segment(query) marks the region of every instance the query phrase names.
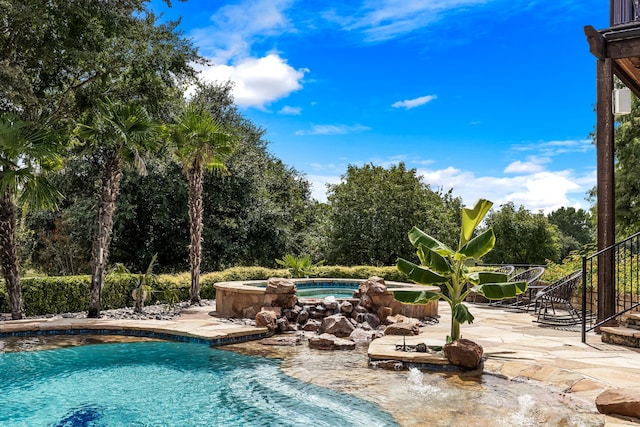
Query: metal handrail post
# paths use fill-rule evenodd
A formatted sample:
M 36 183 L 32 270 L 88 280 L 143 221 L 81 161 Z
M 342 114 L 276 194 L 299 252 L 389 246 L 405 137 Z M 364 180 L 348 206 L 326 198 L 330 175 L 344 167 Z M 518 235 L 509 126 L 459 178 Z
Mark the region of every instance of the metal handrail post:
M 582 299 L 581 303 L 582 307 L 581 306 L 582 314 L 582 326 L 581 337 L 582 343 L 586 343 L 586 311 L 587 303 L 586 305 L 587 291 L 587 281 L 586 277 L 587 265 L 587 260 L 586 256 L 582 256 Z

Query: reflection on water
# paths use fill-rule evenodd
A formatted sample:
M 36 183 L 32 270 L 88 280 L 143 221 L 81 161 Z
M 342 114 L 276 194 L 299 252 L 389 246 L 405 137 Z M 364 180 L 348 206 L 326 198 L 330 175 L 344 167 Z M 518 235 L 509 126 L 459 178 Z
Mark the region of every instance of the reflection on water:
M 283 372 L 301 380 L 351 394 L 376 403 L 384 410 L 393 414 L 402 426 L 498 426 L 502 427 L 523 426 L 604 426 L 604 416 L 598 413 L 593 403 L 566 394 L 533 381 L 515 380 L 511 381 L 486 373 L 480 377 L 423 372 L 416 369 L 408 371 L 373 370 L 367 366 L 366 346 L 360 346 L 354 351 L 323 351 L 309 349 L 306 344 L 294 347 L 278 347 L 261 345 L 258 341 L 223 347 L 231 350 L 253 355 L 281 358 Z
M 354 351 L 323 351 L 309 349 L 307 345 L 292 347 L 265 346 L 255 341 L 219 348 L 251 355 L 283 359 L 281 367 L 286 374 L 303 381 L 354 395 L 377 404 L 384 410 L 392 414 L 402 426 L 497 426 L 501 427 L 522 426 L 604 426 L 604 417 L 597 412 L 592 402 L 585 401 L 532 381 L 509 381 L 486 373 L 480 377 L 422 372 L 416 369 L 405 371 L 374 370 L 367 366 L 366 346 L 360 346 Z M 0 340 L 0 352 L 36 350 L 108 342 L 141 341 L 137 338 L 106 336 L 58 336 Z

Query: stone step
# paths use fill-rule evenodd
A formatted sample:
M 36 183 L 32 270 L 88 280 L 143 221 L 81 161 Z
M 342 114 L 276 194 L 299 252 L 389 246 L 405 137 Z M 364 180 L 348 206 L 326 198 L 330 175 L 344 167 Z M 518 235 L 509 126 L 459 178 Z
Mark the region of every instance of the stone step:
M 622 327 L 603 327 L 600 329 L 602 342 L 610 344 L 626 346 L 627 347 L 640 348 L 640 330 L 621 326 Z
M 624 323 L 627 327 L 636 329 L 640 330 L 640 313 L 634 313 L 627 315 L 625 320 Z

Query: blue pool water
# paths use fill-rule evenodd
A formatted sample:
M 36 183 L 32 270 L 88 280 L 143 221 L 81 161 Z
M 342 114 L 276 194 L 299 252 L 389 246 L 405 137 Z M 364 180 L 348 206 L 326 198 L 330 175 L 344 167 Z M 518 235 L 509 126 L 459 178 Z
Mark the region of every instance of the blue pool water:
M 296 285 L 297 289 L 297 294 L 299 298 L 324 298 L 328 296 L 333 296 L 338 299 L 352 298 L 354 291 L 358 290 L 360 284 L 354 283 L 326 282 L 317 282 L 313 283 L 299 283 Z
M 283 374 L 277 360 L 247 356 L 198 344 L 166 342 L 139 342 L 133 343 L 91 345 L 41 351 L 0 353 L 0 426 L 53 426 L 57 427 L 104 426 L 390 426 L 398 425 L 391 416 L 373 404 L 355 397 L 296 380 Z

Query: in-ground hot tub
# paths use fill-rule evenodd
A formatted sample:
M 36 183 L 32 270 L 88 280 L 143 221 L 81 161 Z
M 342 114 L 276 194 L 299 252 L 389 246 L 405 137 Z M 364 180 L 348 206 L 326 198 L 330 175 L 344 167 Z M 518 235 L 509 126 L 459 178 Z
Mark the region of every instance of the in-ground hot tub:
M 270 306 L 271 302 L 266 295 L 266 280 L 252 281 L 219 282 L 215 284 L 216 292 L 216 310 L 219 315 L 230 317 L 251 318 L 265 306 Z M 438 305 L 437 301 L 426 304 L 404 304 L 395 300 L 393 296 L 393 290 L 428 290 L 436 292 L 440 289 L 436 286 L 425 286 L 408 283 L 394 282 L 384 282 L 387 289 L 385 294 L 377 297 L 376 305 L 383 305 L 391 308 L 393 313 L 415 318 L 434 317 L 438 316 Z M 362 279 L 308 278 L 306 279 L 290 279 L 295 283 L 299 293 L 298 298 L 302 302 L 308 299 L 321 299 L 328 295 L 334 294 L 337 299 L 353 299 L 344 294 L 340 295 L 334 293 L 338 290 L 347 290 L 356 291 L 361 283 L 366 281 Z M 331 292 L 325 292 L 324 289 L 331 289 Z

